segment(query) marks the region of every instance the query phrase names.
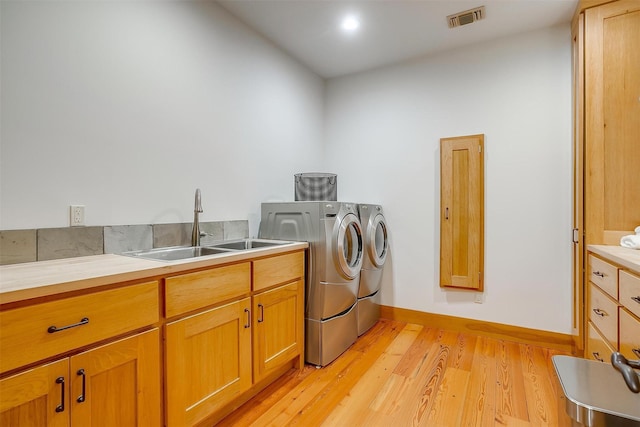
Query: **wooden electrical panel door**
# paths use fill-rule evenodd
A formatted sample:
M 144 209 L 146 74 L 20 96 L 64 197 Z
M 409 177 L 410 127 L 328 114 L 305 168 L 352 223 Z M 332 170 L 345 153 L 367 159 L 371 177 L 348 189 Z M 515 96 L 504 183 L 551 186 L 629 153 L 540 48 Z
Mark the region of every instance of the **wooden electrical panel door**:
M 70 400 L 71 425 L 92 427 L 101 426 L 162 426 L 161 395 L 160 343 L 159 330 L 154 329 L 149 331 L 95 348 L 71 357 L 70 361 L 71 393 Z
M 483 277 L 484 249 L 483 234 L 484 190 L 483 151 L 484 135 L 473 135 L 441 139 L 441 189 L 440 286 L 479 290 L 483 290 Z
M 622 0 L 585 10 L 585 188 L 585 222 L 586 244 L 600 244 L 619 245 L 621 235 L 633 234 L 633 229 L 640 224 L 640 174 L 637 169 L 640 162 L 640 144 L 637 139 L 640 134 L 640 36 L 640 3 L 636 0 Z
M 10 377 L 0 380 L 0 426 L 39 427 L 68 427 L 70 422 L 69 413 L 69 359 L 64 359 L 46 365 L 42 365 Z

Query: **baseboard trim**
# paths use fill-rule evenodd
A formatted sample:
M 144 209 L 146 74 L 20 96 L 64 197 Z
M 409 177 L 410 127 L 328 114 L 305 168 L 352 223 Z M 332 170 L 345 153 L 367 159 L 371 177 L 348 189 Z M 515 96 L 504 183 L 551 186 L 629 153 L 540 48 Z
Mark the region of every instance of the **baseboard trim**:
M 527 344 L 536 345 L 559 350 L 573 354 L 577 354 L 572 335 L 558 333 L 509 325 L 478 320 L 424 312 L 381 305 L 381 317 L 383 318 L 411 323 L 442 329 L 484 336 Z

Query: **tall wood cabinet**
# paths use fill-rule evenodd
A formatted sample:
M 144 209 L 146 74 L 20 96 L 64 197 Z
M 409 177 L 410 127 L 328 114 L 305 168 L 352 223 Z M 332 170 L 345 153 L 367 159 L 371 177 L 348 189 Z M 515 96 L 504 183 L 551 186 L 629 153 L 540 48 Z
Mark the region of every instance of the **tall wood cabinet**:
M 574 135 L 574 331 L 578 348 L 584 348 L 586 324 L 586 277 L 585 273 L 586 245 L 593 244 L 618 245 L 621 237 L 632 232 L 640 223 L 640 174 L 637 169 L 640 162 L 640 42 L 640 3 L 636 0 L 619 0 L 598 5 L 592 1 L 579 3 L 581 8 L 573 23 Z
M 483 291 L 484 243 L 484 184 L 483 153 L 484 135 L 465 136 L 441 139 L 441 165 L 440 272 L 440 286 Z

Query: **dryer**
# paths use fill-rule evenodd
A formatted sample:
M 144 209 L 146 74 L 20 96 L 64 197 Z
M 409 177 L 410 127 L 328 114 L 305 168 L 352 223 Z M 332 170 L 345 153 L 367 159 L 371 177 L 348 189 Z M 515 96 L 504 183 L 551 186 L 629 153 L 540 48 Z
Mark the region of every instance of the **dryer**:
M 325 366 L 336 358 L 357 340 L 358 334 L 356 308 L 358 297 L 359 282 L 363 259 L 363 246 L 362 229 L 357 212 L 357 204 L 331 201 L 303 201 L 282 203 L 263 203 L 262 207 L 259 237 L 269 239 L 278 239 L 310 242 L 306 260 L 305 305 L 305 361 L 320 366 Z
M 358 335 L 362 335 L 376 323 L 380 317 L 380 291 L 383 272 L 389 246 L 388 240 L 389 238 L 387 224 L 381 206 L 369 204 L 358 204 L 359 218 L 363 228 L 364 256 L 360 278 L 356 314 L 358 326 Z

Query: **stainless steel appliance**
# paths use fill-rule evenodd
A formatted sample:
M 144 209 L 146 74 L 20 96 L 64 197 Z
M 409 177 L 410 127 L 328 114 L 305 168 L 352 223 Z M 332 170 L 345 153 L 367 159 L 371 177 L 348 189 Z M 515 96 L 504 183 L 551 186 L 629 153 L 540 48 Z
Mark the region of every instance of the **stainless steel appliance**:
M 358 335 L 362 335 L 376 323 L 380 317 L 380 290 L 384 266 L 389 248 L 387 224 L 381 206 L 369 204 L 358 204 L 359 217 L 363 228 L 364 252 L 364 258 L 361 271 L 356 312 L 358 321 Z
M 305 360 L 309 363 L 321 366 L 327 365 L 354 343 L 358 336 L 356 310 L 359 281 L 363 255 L 362 227 L 359 221 L 355 204 L 330 201 L 303 201 L 305 202 L 263 203 L 259 236 L 265 239 L 278 239 L 309 242 L 309 249 L 307 255 L 305 306 Z
M 636 427 L 640 426 L 640 394 L 634 392 L 627 386 L 614 367 L 608 363 L 561 355 L 554 355 L 552 360 L 566 398 L 566 410 L 572 421 L 572 426 L 583 426 L 598 427 L 605 426 Z M 631 375 L 639 375 L 631 371 Z

